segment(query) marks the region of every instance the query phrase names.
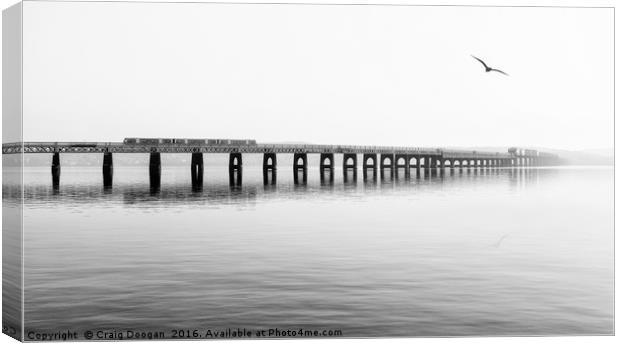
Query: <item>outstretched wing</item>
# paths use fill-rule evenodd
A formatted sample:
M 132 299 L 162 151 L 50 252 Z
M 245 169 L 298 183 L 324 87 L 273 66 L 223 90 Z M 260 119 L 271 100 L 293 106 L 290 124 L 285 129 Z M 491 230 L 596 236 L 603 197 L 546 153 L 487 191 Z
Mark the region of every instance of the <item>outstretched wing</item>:
M 484 69 L 489 68 L 486 64 L 485 62 L 478 58 L 472 55 L 471 56 L 475 59 L 477 60 L 486 68 Z
M 507 76 L 509 76 L 508 74 L 502 71 L 497 69 L 491 68 L 490 71 L 494 71 L 498 72 Z

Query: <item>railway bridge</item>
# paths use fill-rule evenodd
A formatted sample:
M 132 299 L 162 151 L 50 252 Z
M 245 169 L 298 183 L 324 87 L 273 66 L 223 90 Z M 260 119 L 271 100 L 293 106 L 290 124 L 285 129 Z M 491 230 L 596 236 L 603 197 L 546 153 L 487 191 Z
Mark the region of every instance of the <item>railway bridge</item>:
M 404 170 L 405 177 L 410 177 L 413 170 L 418 177 L 422 171 L 426 175 L 447 169 L 498 168 L 517 168 L 554 165 L 558 164 L 558 157 L 552 154 L 529 150 L 512 148 L 505 152 L 486 152 L 467 150 L 451 150 L 435 148 L 380 146 L 332 145 L 295 144 L 185 144 L 168 142 L 164 143 L 136 144 L 124 142 L 38 142 L 4 143 L 2 147 L 3 154 L 42 153 L 52 154 L 51 168 L 53 185 L 58 188 L 61 168 L 60 154 L 71 153 L 94 153 L 103 154 L 103 187 L 111 187 L 113 179 L 113 153 L 150 153 L 149 172 L 151 187 L 159 188 L 161 177 L 161 153 L 178 153 L 191 154 L 190 168 L 193 186 L 202 186 L 204 171 L 203 154 L 224 153 L 229 155 L 229 178 L 231 186 L 241 185 L 243 169 L 243 154 L 263 154 L 263 179 L 265 184 L 275 184 L 277 172 L 277 154 L 293 154 L 294 183 L 303 183 L 307 182 L 308 166 L 308 154 L 320 154 L 319 167 L 321 180 L 333 181 L 335 168 L 335 154 L 342 154 L 342 169 L 345 182 L 350 174 L 356 179 L 359 166 L 358 160 L 361 156 L 361 167 L 364 179 L 372 178 L 376 180 L 378 173 L 382 178 L 398 176 L 400 170 Z

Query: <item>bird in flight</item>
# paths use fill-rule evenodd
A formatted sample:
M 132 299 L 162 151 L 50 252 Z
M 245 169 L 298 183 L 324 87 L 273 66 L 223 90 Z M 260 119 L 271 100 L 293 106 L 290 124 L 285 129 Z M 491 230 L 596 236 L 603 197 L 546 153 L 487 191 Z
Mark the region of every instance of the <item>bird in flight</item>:
M 503 240 L 509 236 L 509 234 L 507 234 L 503 235 L 495 244 L 491 245 L 496 248 L 500 248 L 499 247 Z
M 498 69 L 492 68 L 487 65 L 484 61 L 479 58 L 478 58 L 475 56 L 471 55 L 474 59 L 478 60 L 485 68 L 485 71 L 488 72 L 494 71 L 497 72 L 501 73 L 507 76 L 509 76 L 508 74 Z

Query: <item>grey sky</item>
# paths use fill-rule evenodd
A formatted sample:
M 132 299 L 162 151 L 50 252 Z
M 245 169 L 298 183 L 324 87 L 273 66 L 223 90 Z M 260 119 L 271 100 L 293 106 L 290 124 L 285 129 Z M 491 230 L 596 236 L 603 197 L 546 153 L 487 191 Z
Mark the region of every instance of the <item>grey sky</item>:
M 65 140 L 82 141 L 88 140 L 117 141 L 125 137 L 219 137 L 254 138 L 260 141 L 297 141 L 324 143 L 430 146 L 538 146 L 573 149 L 606 148 L 613 147 L 613 11 L 609 9 L 428 7 L 248 5 L 129 3 L 59 3 L 27 2 L 24 8 L 24 139 L 31 141 Z M 486 73 L 470 53 L 511 74 Z

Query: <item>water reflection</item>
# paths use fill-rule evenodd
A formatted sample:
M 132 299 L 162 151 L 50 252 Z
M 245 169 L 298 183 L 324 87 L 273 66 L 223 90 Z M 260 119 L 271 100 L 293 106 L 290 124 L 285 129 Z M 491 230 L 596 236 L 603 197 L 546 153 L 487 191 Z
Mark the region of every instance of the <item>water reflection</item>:
M 342 329 L 346 337 L 375 336 L 606 334 L 613 332 L 613 212 L 612 174 L 610 170 L 532 169 L 427 170 L 385 178 L 343 176 L 339 169 L 333 180 L 320 177 L 319 168 L 308 168 L 306 182 L 295 182 L 291 168 L 281 169 L 276 181 L 264 183 L 261 166 L 246 169 L 242 184 L 230 186 L 226 167 L 205 169 L 203 183 L 193 183 L 187 168 L 162 168 L 160 187 L 152 190 L 147 168 L 117 168 L 113 188 L 101 186 L 101 168 L 64 168 L 62 182 L 55 191 L 48 168 L 25 168 L 24 245 L 26 249 L 24 275 L 27 330 L 35 331 L 73 328 L 82 332 L 98 327 L 140 330 L 191 327 L 304 327 L 308 325 Z M 5 203 L 20 204 L 21 187 L 4 184 Z
M 161 185 L 161 176 L 157 177 L 156 183 L 151 177 L 148 183 L 141 182 L 115 185 L 104 183 L 103 187 L 99 184 L 71 184 L 69 179 L 61 185 L 53 181 L 51 186 L 44 184 L 32 184 L 24 186 L 24 198 L 29 204 L 56 202 L 78 203 L 107 201 L 118 202 L 128 205 L 134 205 L 146 202 L 156 202 L 164 205 L 219 202 L 251 202 L 257 197 L 269 197 L 275 195 L 285 198 L 303 193 L 309 196 L 319 196 L 333 194 L 334 190 L 341 196 L 361 192 L 367 195 L 393 193 L 403 193 L 420 191 L 420 186 L 454 185 L 455 187 L 464 182 L 475 183 L 500 182 L 514 188 L 519 188 L 537 184 L 541 178 L 550 177 L 558 173 L 558 169 L 527 169 L 469 169 L 456 171 L 452 169 L 445 171 L 433 170 L 419 171 L 412 177 L 403 173 L 381 173 L 382 178 L 378 181 L 371 169 L 363 180 L 358 180 L 357 173 L 351 171 L 343 173 L 343 178 L 337 182 L 333 177 L 333 172 L 317 180 L 308 180 L 307 171 L 299 170 L 292 184 L 287 180 L 277 180 L 275 168 L 262 181 L 252 180 L 241 183 L 240 173 L 232 172 L 228 183 L 221 179 L 205 184 L 202 178 L 192 177 L 190 184 L 180 181 L 170 184 Z M 17 185 L 4 184 L 3 195 L 6 201 L 21 201 L 21 188 Z

